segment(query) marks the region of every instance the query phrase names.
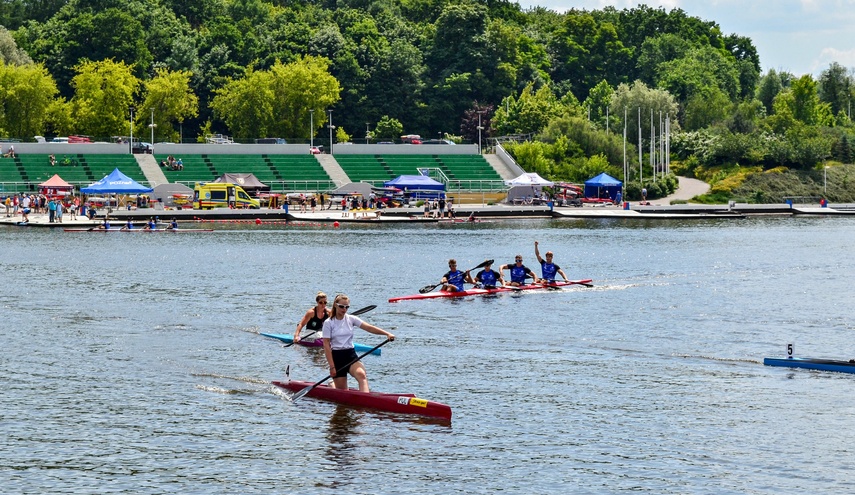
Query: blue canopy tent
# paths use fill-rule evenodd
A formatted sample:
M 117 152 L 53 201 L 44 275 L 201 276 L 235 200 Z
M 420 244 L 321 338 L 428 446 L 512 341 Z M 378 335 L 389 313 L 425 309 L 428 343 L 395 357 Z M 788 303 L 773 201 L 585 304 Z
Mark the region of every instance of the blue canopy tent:
M 424 175 L 402 175 L 392 180 L 384 182 L 384 187 L 394 187 L 403 191 L 405 197 L 413 199 L 435 199 L 444 195 L 445 185 Z
M 124 174 L 117 168 L 114 171 L 100 180 L 80 189 L 81 192 L 87 194 L 135 194 L 153 192 L 152 188 L 140 184 Z
M 603 198 L 607 197 L 613 200 L 618 192 L 620 192 L 622 187 L 622 182 L 612 177 L 605 173 L 602 173 L 597 176 L 586 181 L 584 191 L 585 197 L 590 198 Z

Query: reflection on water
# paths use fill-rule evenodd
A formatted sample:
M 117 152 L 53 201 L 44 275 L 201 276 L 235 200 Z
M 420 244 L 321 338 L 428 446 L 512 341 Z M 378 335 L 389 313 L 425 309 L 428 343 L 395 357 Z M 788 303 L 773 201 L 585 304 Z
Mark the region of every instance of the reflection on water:
M 361 418 L 364 413 L 356 409 L 339 405 L 336 405 L 329 419 L 329 425 L 326 435 L 327 444 L 326 449 L 326 456 L 328 460 L 341 466 L 346 467 L 350 464 L 354 451 L 355 446 L 357 441 L 356 436 L 361 425 Z

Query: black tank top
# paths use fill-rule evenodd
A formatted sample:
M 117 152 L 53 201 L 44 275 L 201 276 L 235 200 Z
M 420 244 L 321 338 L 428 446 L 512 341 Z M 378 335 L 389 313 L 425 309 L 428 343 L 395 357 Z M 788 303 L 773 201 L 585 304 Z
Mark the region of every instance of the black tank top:
M 314 308 L 312 317 L 307 324 L 306 327 L 309 330 L 315 330 L 319 331 L 322 329 L 324 321 L 328 319 L 329 316 L 326 310 L 324 310 L 323 317 L 318 319 L 317 314 L 317 308 Z

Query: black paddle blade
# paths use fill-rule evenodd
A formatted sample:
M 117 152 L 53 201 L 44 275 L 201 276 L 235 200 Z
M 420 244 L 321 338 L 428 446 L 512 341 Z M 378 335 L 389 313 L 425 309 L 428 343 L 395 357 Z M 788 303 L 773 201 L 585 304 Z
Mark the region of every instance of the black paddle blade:
M 419 288 L 419 293 L 423 293 L 422 294 L 430 292 L 440 285 L 441 284 L 432 284 L 434 285 L 429 285 L 425 286 L 420 289 Z
M 490 260 L 486 260 L 480 264 L 468 271 L 471 271 L 482 268 L 488 265 L 492 265 L 493 264 L 495 260 L 491 259 Z
M 350 314 L 354 316 L 366 313 L 370 311 L 371 311 L 377 307 L 376 305 L 370 305 L 352 312 Z

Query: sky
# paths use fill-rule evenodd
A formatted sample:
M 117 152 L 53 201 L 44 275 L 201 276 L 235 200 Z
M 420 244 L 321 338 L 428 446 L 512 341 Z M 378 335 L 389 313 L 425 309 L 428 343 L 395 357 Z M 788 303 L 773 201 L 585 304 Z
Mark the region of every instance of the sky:
M 817 76 L 834 61 L 851 70 L 855 69 L 855 0 L 651 0 L 644 2 L 628 0 L 517 0 L 524 9 L 537 6 L 561 12 L 573 9 L 594 10 L 609 6 L 619 9 L 632 8 L 642 4 L 655 8 L 662 7 L 667 11 L 677 7 L 691 16 L 716 22 L 724 35 L 733 34 L 749 37 L 758 51 L 763 74 L 770 69 L 787 71 L 797 76 L 808 74 Z

